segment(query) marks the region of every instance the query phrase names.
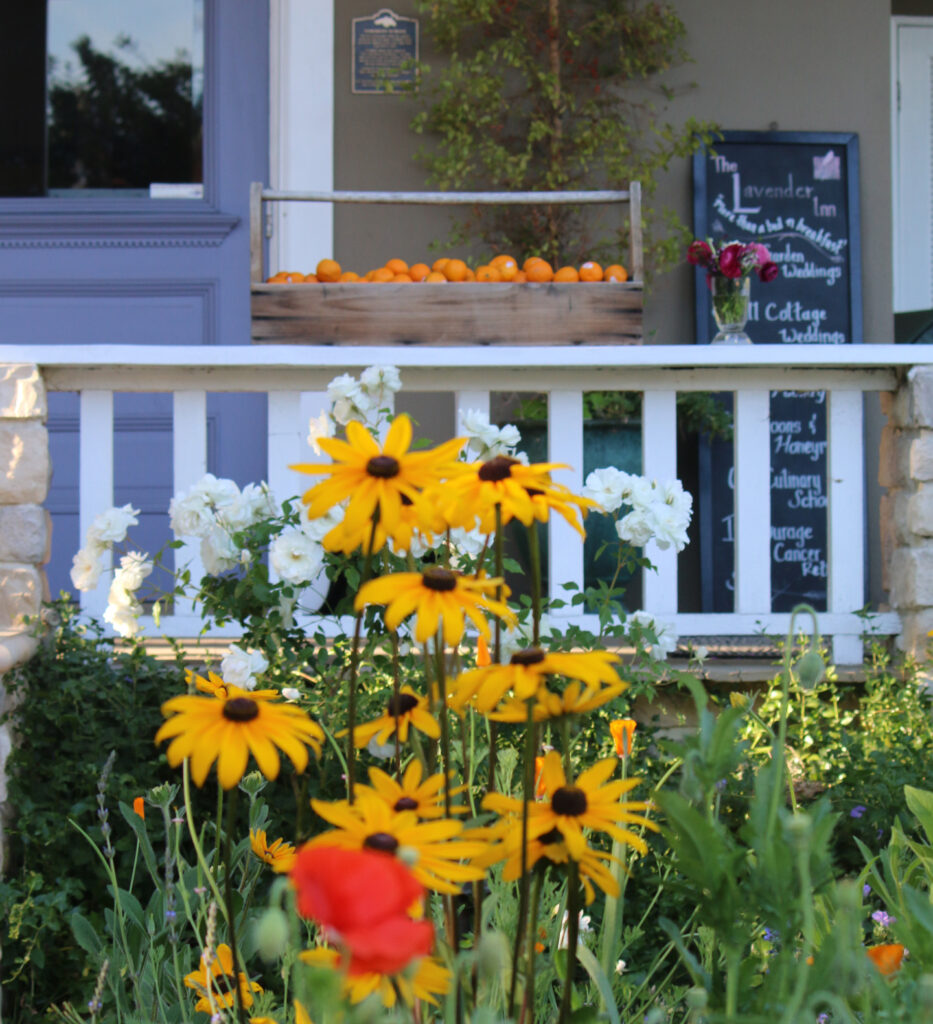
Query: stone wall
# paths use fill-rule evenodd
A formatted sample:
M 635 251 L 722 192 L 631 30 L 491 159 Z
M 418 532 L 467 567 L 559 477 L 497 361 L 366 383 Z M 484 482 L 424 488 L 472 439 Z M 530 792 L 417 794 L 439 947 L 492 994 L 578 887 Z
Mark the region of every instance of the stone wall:
M 47 584 L 42 566 L 48 559 L 51 531 L 48 513 L 41 506 L 47 495 L 51 472 L 46 424 L 47 409 L 44 385 L 36 366 L 27 364 L 0 364 L 0 717 L 8 708 L 2 678 L 9 669 L 27 659 L 33 653 L 35 642 L 24 627 L 24 617 L 38 615 L 43 600 L 47 598 Z M 3 823 L 7 814 L 5 764 L 13 740 L 6 725 L 0 723 L 0 875 L 4 866 Z
M 898 390 L 882 396 L 882 410 L 889 420 L 882 431 L 878 482 L 888 491 L 881 499 L 881 534 L 883 558 L 883 586 L 889 592 L 891 607 L 902 615 L 902 631 L 898 641 L 901 648 L 920 656 L 926 651 L 929 633 L 933 628 L 933 367 L 915 367 L 906 373 Z

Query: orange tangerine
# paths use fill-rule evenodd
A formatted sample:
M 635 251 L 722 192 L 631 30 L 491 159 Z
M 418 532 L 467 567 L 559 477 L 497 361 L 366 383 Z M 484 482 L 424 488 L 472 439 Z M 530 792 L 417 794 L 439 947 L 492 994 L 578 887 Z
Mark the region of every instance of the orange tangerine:
M 318 277 L 314 274 L 305 275 L 304 283 L 319 283 Z
M 603 269 L 599 264 L 593 261 L 586 261 L 581 266 L 579 272 L 579 281 L 596 282 L 603 280 Z
M 536 262 L 541 262 L 542 258 L 538 256 L 529 256 L 523 263 L 521 269 L 527 273 L 530 265 Z
M 443 269 L 443 273 L 449 282 L 462 282 L 468 277 L 468 268 L 465 262 L 459 259 L 449 259 Z
M 553 269 L 549 263 L 542 259 L 538 259 L 529 263 L 525 268 L 528 282 L 542 283 L 551 281 L 554 276 Z
M 407 274 L 409 270 L 409 266 L 406 261 L 399 258 L 391 258 L 385 264 L 385 268 L 393 272 L 393 274 Z
M 424 280 L 424 283 L 447 283 L 447 279 L 444 274 L 438 271 L 431 271 Z
M 342 271 L 340 264 L 336 261 L 332 259 L 322 259 L 317 265 L 315 272 L 320 282 L 334 282 L 338 281 Z
M 626 269 L 622 265 L 614 264 L 607 267 L 604 272 L 603 281 L 624 282 L 629 279 L 629 275 Z
M 371 271 L 372 276 L 371 281 L 375 283 L 383 283 L 392 281 L 395 275 L 391 271 L 384 267 Z
M 446 256 L 435 260 L 432 265 L 432 271 L 441 272 L 442 274 L 449 260 Z
M 518 270 L 515 275 L 511 278 L 512 283 L 526 283 L 528 279 L 526 272 L 523 270 Z
M 290 272 L 280 271 L 266 279 L 266 283 L 287 283 Z
M 566 283 L 569 282 L 578 282 L 580 278 L 578 271 L 573 266 L 565 266 L 558 269 L 554 274 L 553 278 L 554 282 Z
M 468 266 L 467 269 L 467 273 L 463 280 L 464 280 L 464 283 L 468 283 L 475 282 L 476 278 L 475 272 Z
M 338 280 L 342 283 L 356 282 L 360 282 L 360 276 L 356 273 L 352 271 L 344 271 L 340 276 Z
M 414 282 L 424 281 L 427 276 L 431 272 L 431 268 L 424 263 L 419 262 L 414 264 L 409 268 L 408 272 Z
M 504 281 L 512 280 L 519 269 L 517 262 L 510 256 L 504 255 L 495 257 L 492 261 L 490 265 L 496 268 Z
M 475 276 L 475 280 L 479 282 L 501 282 L 503 279 L 502 275 L 497 267 L 492 265 L 482 265 L 476 269 Z
M 409 274 L 405 273 L 396 273 L 391 279 L 392 283 L 413 283 L 413 280 Z

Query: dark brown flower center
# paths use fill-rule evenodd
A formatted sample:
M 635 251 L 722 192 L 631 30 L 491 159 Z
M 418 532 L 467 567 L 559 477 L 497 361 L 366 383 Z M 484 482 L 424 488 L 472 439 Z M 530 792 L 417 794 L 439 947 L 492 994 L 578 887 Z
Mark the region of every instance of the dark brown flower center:
M 577 786 L 568 785 L 558 788 L 553 794 L 551 801 L 552 810 L 558 815 L 578 817 L 584 814 L 587 809 L 587 798 L 585 792 Z
M 503 480 L 511 476 L 511 466 L 519 464 L 519 460 L 511 458 L 507 456 L 500 455 L 484 463 L 480 468 L 478 472 L 478 478 L 486 482 L 495 482 Z
M 401 716 L 413 710 L 418 704 L 418 699 L 410 694 L 401 694 L 397 697 L 394 695 L 389 698 L 387 706 L 387 714 L 392 717 Z
M 223 972 L 213 976 L 213 986 L 215 990 L 221 993 L 234 993 L 238 985 L 238 980 L 234 975 L 227 972 Z
M 450 570 L 437 566 L 429 566 L 422 571 L 422 584 L 427 588 L 436 591 L 443 592 L 455 590 L 457 583 L 457 575 Z
M 539 664 L 545 660 L 545 652 L 539 648 L 529 648 L 514 652 L 510 659 L 510 664 L 514 665 L 527 666 Z
M 400 494 L 401 501 L 402 507 L 410 507 L 415 503 L 405 493 Z
M 259 715 L 259 707 L 256 701 L 247 697 L 235 697 L 225 701 L 223 709 L 223 716 L 233 722 L 247 722 L 253 720 Z
M 403 796 L 398 799 L 394 805 L 394 810 L 402 812 L 400 811 L 416 810 L 418 806 L 418 802 L 413 798 L 409 796 Z
M 390 834 L 382 832 L 377 832 L 366 837 L 363 844 L 364 848 L 394 854 L 399 845 L 398 840 Z
M 544 845 L 551 845 L 564 842 L 564 838 L 559 829 L 555 828 L 539 837 L 539 842 Z
M 526 492 L 529 497 L 541 496 L 545 493 L 543 490 L 535 488 L 525 488 Z
M 392 456 L 383 454 L 368 459 L 366 470 L 368 474 L 374 477 L 388 479 L 398 475 L 400 471 L 400 466 L 398 460 Z

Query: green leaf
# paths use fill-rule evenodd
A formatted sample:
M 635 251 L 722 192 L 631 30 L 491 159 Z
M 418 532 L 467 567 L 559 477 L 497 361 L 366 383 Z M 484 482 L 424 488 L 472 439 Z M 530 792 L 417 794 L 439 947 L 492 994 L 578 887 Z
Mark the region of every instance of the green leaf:
M 90 922 L 76 910 L 70 915 L 69 924 L 75 939 L 81 948 L 93 956 L 99 956 L 102 950 L 102 944 Z
M 933 843 L 933 793 L 910 786 L 905 784 L 904 789 L 905 797 L 908 807 L 920 823 L 927 837 L 928 842 Z
M 577 959 L 591 977 L 599 992 L 603 1007 L 607 1014 L 611 1024 L 621 1024 L 610 981 L 596 958 L 590 950 L 580 943 L 577 952 Z
M 118 806 L 123 817 L 133 830 L 138 840 L 144 861 L 152 879 L 157 885 L 160 880 L 160 874 L 153 849 L 146 830 L 145 821 L 129 806 L 122 802 Z

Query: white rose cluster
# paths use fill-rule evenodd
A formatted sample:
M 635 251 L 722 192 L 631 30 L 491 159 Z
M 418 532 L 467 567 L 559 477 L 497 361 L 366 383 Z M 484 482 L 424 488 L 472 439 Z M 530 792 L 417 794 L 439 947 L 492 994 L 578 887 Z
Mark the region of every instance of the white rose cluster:
M 251 648 L 245 650 L 235 644 L 231 644 L 226 655 L 221 660 L 221 674 L 225 683 L 246 690 L 252 690 L 256 688 L 257 682 L 257 676 L 261 675 L 268 667 L 268 661 L 262 653 Z
M 241 490 L 233 480 L 217 478 L 209 473 L 187 490 L 173 497 L 169 505 L 170 526 L 177 537 L 201 539 L 200 555 L 206 572 L 210 575 L 218 575 L 233 568 L 241 559 L 241 552 L 233 542 L 232 535 L 264 519 L 275 515 L 277 511 L 276 501 L 267 484 L 248 484 Z
M 370 366 L 361 373 L 359 380 L 348 374 L 336 377 L 328 384 L 327 393 L 332 405 L 332 417 L 337 423 L 345 425 L 352 420 L 358 420 L 369 426 L 377 426 L 393 395 L 402 388 L 398 369 L 393 366 Z M 319 420 L 312 420 L 309 441 L 313 444 L 318 436 L 333 436 L 333 429 Z
M 108 595 L 108 603 L 103 615 L 104 620 L 110 624 L 116 633 L 125 638 L 137 635 L 140 628 L 138 619 L 143 609 L 135 593 L 153 570 L 153 562 L 140 552 L 131 552 L 121 558 L 120 567 L 115 571 Z
M 679 480 L 668 481 L 662 484 L 639 475 L 629 474 L 612 466 L 595 470 L 587 476 L 582 494 L 596 502 L 600 510 L 611 515 L 626 507 L 628 511 L 616 520 L 615 527 L 620 539 L 638 547 L 643 547 L 653 539 L 662 550 L 673 546 L 678 553 L 686 546 L 688 528 L 692 515 L 692 495 L 684 489 Z
M 73 584 L 78 591 L 90 591 L 97 587 L 101 574 L 105 570 L 104 556 L 111 548 L 113 544 L 124 540 L 130 527 L 138 524 L 139 509 L 134 509 L 130 503 L 118 508 L 112 507 L 97 515 L 88 530 L 84 547 L 74 555 L 70 575 Z
M 467 451 L 473 453 L 477 459 L 486 461 L 501 455 L 516 457 L 516 450 L 521 441 L 520 431 L 513 425 L 507 424 L 500 428 L 490 423 L 488 415 L 480 410 L 468 410 L 460 414 L 461 427 L 468 440 Z

